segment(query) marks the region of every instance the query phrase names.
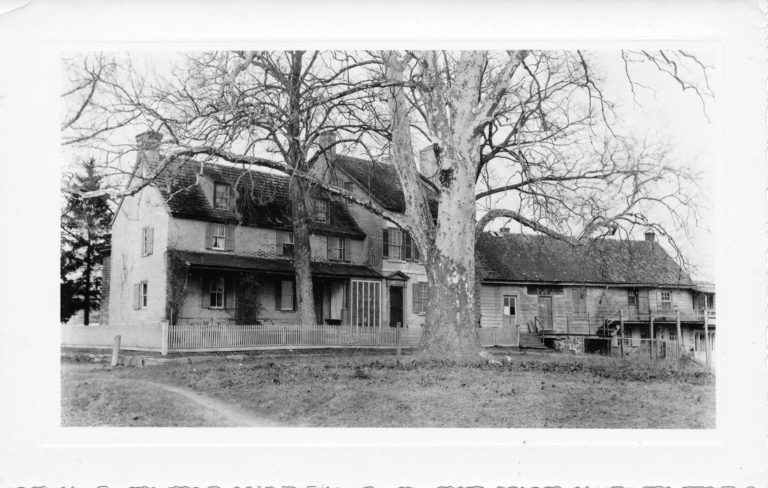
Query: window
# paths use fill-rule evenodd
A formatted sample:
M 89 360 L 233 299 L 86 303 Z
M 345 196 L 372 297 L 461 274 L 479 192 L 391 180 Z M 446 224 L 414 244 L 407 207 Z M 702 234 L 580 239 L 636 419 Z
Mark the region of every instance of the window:
M 394 260 L 420 261 L 420 253 L 416 244 L 411 237 L 409 233 L 398 229 L 390 228 L 385 228 L 383 231 L 382 245 L 383 257 Z
M 213 278 L 210 282 L 209 297 L 209 304 L 210 308 L 224 308 L 225 300 L 225 281 L 223 277 Z
M 351 289 L 350 312 L 350 321 L 352 326 L 362 326 L 379 327 L 381 324 L 381 282 L 360 280 L 352 280 L 350 284 Z
M 427 283 L 414 283 L 412 289 L 413 309 L 413 313 L 417 314 L 421 314 L 426 313 L 427 295 Z
M 333 261 L 348 261 L 347 248 L 347 239 L 333 236 L 327 236 L 327 259 Z
M 661 309 L 664 310 L 671 310 L 671 295 L 670 291 L 661 291 Z
M 290 280 L 276 281 L 275 305 L 277 310 L 284 311 L 295 311 L 295 290 L 294 281 Z
M 147 280 L 134 285 L 134 309 L 140 309 L 147 308 L 148 304 L 148 284 Z
M 343 187 L 345 191 L 351 192 L 353 189 L 353 183 L 351 182 L 344 182 Z
M 212 248 L 222 250 L 226 249 L 226 226 L 222 224 L 216 224 L 213 226 L 212 239 Z
M 286 256 L 290 257 L 294 255 L 294 236 L 293 232 L 277 232 L 277 243 L 276 254 L 279 256 Z
M 585 314 L 587 310 L 587 294 L 586 287 L 577 287 L 572 289 L 572 293 L 573 309 L 574 313 L 579 314 Z
M 324 223 L 328 222 L 329 202 L 325 200 L 313 199 L 313 212 L 315 221 Z
M 503 314 L 507 316 L 516 316 L 516 301 L 517 297 L 510 295 L 505 295 L 503 298 Z
M 153 227 L 144 227 L 142 230 L 142 243 L 141 252 L 142 256 L 152 255 L 153 251 Z
M 230 207 L 230 188 L 226 185 L 222 185 L 216 184 L 214 187 L 214 207 L 217 209 L 223 209 L 228 210 Z
M 627 294 L 628 306 L 631 308 L 636 308 L 638 304 L 638 291 L 635 289 L 629 289 L 628 291 L 627 289 Z

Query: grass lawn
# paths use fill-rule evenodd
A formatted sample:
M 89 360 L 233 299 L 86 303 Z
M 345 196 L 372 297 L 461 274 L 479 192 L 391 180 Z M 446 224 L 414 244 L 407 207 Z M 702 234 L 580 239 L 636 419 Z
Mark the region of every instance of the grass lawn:
M 418 427 L 715 428 L 715 388 L 713 376 L 691 363 L 676 369 L 673 365 L 640 360 L 630 362 L 612 358 L 559 355 L 514 355 L 511 363 L 503 366 L 465 366 L 410 362 L 407 358 L 398 366 L 393 356 L 367 354 L 334 355 L 248 356 L 240 362 L 223 358 L 201 363 L 110 369 L 98 364 L 62 363 L 62 425 L 153 425 L 164 426 L 227 425 L 225 420 L 215 418 L 208 410 L 171 391 L 153 392 L 150 382 L 189 390 L 229 405 L 236 405 L 256 418 L 285 425 L 345 427 Z

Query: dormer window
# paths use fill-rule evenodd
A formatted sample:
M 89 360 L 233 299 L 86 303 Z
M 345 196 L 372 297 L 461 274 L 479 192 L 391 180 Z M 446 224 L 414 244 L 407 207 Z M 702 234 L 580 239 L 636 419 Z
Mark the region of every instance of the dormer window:
M 313 208 L 314 220 L 317 222 L 328 223 L 329 205 L 329 201 L 325 200 L 313 199 Z
M 230 210 L 230 190 L 229 186 L 225 185 L 216 184 L 214 188 L 214 208 L 219 209 Z

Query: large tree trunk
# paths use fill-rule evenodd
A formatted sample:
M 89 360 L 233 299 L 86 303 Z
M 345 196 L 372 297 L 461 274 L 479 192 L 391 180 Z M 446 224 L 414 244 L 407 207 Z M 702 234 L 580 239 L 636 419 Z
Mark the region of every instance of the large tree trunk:
M 294 235 L 294 260 L 296 284 L 297 307 L 301 325 L 316 325 L 311 268 L 310 224 L 312 216 L 308 208 L 307 185 L 301 178 L 292 178 L 289 191 L 291 199 Z
M 445 175 L 437 221 L 434 246 L 430 251 L 425 264 L 428 276 L 429 288 L 425 330 L 420 347 L 420 353 L 425 356 L 467 360 L 475 360 L 481 357 L 474 314 L 475 276 L 474 256 L 475 238 L 474 226 L 475 222 L 474 177 L 472 166 L 460 163 L 451 165 L 454 169 L 448 171 Z
M 300 178 L 291 178 L 289 191 L 292 209 L 294 236 L 294 259 L 297 303 L 301 325 L 307 326 L 317 324 L 315 313 L 311 266 L 310 223 L 314 217 L 309 209 L 308 184 Z M 303 51 L 291 51 L 291 66 L 289 91 L 290 122 L 287 130 L 289 137 L 289 164 L 294 168 L 303 172 L 307 171 L 306 159 L 300 146 L 301 134 L 301 76 Z

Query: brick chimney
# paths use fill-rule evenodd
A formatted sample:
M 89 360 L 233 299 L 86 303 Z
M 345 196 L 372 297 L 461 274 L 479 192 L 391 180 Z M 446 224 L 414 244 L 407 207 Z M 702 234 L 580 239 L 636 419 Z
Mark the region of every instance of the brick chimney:
M 645 241 L 650 243 L 654 243 L 655 239 L 655 234 L 653 231 L 649 230 L 645 232 Z
M 136 137 L 137 149 L 137 165 L 139 166 L 141 176 L 145 178 L 151 177 L 157 171 L 160 161 L 159 146 L 163 138 L 162 134 L 150 130 L 137 135 Z
M 318 137 L 318 142 L 321 151 L 328 148 L 325 152 L 326 159 L 332 159 L 336 154 L 336 144 L 338 137 L 336 131 L 330 131 L 322 134 Z
M 434 145 L 429 145 L 419 151 L 419 165 L 421 174 L 430 180 L 434 180 L 437 176 L 438 169 L 436 159 Z

